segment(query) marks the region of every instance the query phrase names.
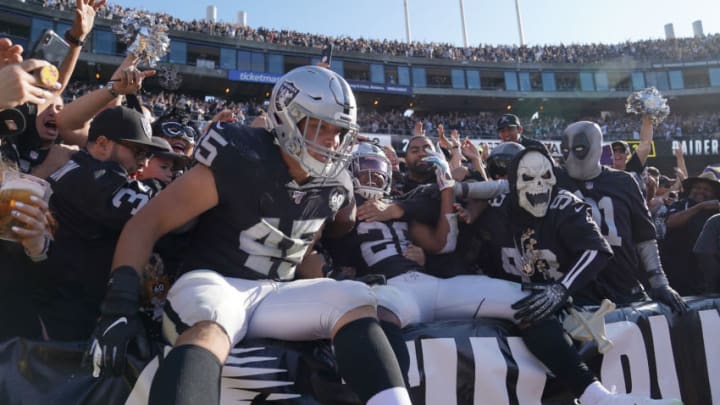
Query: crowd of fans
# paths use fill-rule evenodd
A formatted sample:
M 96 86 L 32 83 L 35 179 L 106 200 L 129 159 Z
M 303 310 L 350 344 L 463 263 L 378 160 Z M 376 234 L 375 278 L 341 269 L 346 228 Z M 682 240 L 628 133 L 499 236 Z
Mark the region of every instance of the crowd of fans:
M 653 40 L 631 41 L 615 44 L 567 44 L 526 46 L 481 44 L 476 47 L 459 47 L 451 44 L 434 42 L 426 43 L 416 41 L 408 43 L 397 40 L 339 37 L 260 27 L 254 28 L 231 23 L 202 20 L 185 21 L 164 13 L 156 13 L 123 7 L 112 3 L 97 12 L 100 18 L 110 19 L 119 18 L 133 12 L 153 15 L 171 30 L 196 32 L 248 41 L 262 42 L 285 46 L 319 48 L 331 41 L 338 51 L 380 55 L 446 59 L 462 61 L 512 63 L 570 63 L 575 64 L 601 63 L 627 58 L 646 61 L 695 61 L 716 58 L 720 51 L 720 34 L 713 34 L 698 38 L 683 38 L 672 40 L 659 39 Z M 65 10 L 73 10 L 74 0 L 34 0 L 44 6 Z
M 417 121 L 422 121 L 426 134 L 435 134 L 437 125 L 442 124 L 446 128 L 459 130 L 463 135 L 474 138 L 494 138 L 496 134 L 495 123 L 500 114 L 487 112 L 445 112 L 441 113 L 418 111 L 410 115 L 401 110 L 379 111 L 372 111 L 360 108 L 358 120 L 362 132 L 381 134 L 411 135 Z M 185 94 L 161 91 L 153 91 L 146 93 L 144 102 L 151 110 L 155 116 L 160 116 L 175 106 L 179 105 L 190 113 L 194 120 L 203 122 L 224 109 L 232 109 L 243 122 L 249 122 L 263 111 L 266 106 L 260 101 L 237 102 L 218 98 L 202 99 Z M 537 112 L 539 113 L 521 117 L 527 135 L 537 139 L 548 140 L 557 140 L 568 123 L 579 118 L 586 119 L 599 123 L 607 139 L 639 139 L 639 122 L 636 116 L 619 113 L 612 115 L 604 115 L 581 117 L 567 117 Z M 668 140 L 677 139 L 717 137 L 720 133 L 720 113 L 699 112 L 690 114 L 671 113 L 655 130 L 655 138 Z M 85 82 L 72 82 L 65 93 L 65 100 L 69 101 L 97 88 L 98 85 Z
M 285 125 L 295 137 L 297 127 L 304 127 L 303 146 L 313 131 L 315 139 L 322 136 L 335 143 L 341 127 L 321 122 L 328 116 L 308 114 L 299 121 L 293 121 L 294 111 L 289 105 L 297 93 L 285 99 L 285 109 L 277 108 L 281 104 L 277 98 L 269 105 L 278 110 L 259 120 L 253 119 L 264 115 L 265 103 L 255 102 L 242 103 L 214 98 L 199 99 L 188 95 L 160 92 L 141 93 L 144 80 L 152 74 L 137 67 L 138 60 L 130 53 L 115 71 L 109 84 L 102 88 L 86 83 L 72 84 L 61 98 L 80 56 L 81 40 L 86 38 L 93 26 L 95 13 L 107 15 L 102 2 L 84 0 L 77 3 L 78 10 L 68 36 L 76 38 L 56 77 L 60 77 L 56 84 L 40 83 L 31 72 L 50 65 L 43 61 L 23 61 L 20 48 L 7 39 L 0 39 L 0 82 L 9 83 L 0 100 L 0 113 L 10 113 L 3 122 L 22 116 L 1 140 L 0 155 L 3 159 L 0 172 L 3 176 L 28 174 L 47 179 L 47 186 L 52 188 L 52 195 L 45 200 L 37 196 L 8 204 L 18 225 L 11 228 L 15 240 L 0 241 L 0 301 L 0 321 L 4 326 L 0 332 L 1 339 L 19 336 L 42 341 L 57 340 L 77 341 L 90 338 L 89 352 L 95 377 L 111 372 L 119 375 L 125 366 L 125 348 L 130 340 L 144 338 L 146 326 L 159 335 L 159 315 L 165 301 L 173 302 L 176 289 L 171 286 L 182 269 L 215 269 L 198 263 L 220 263 L 218 268 L 237 268 L 272 278 L 293 282 L 295 267 L 306 265 L 311 277 L 324 279 L 325 264 L 311 263 L 310 255 L 302 257 L 315 232 L 320 235 L 320 227 L 327 219 L 340 217 L 337 213 L 355 212 L 353 205 L 342 205 L 344 201 L 352 201 L 339 191 L 335 183 L 302 183 L 316 188 L 327 195 L 314 194 L 305 199 L 306 192 L 299 188 L 291 168 L 299 168 L 304 182 L 313 181 L 325 174 L 324 167 L 316 177 L 311 166 L 293 166 L 305 157 L 283 156 L 291 148 L 304 153 L 304 149 L 283 142 Z M 437 226 L 444 234 L 437 238 L 433 229 L 411 234 L 430 247 L 418 246 L 422 251 L 417 263 L 421 269 L 439 270 L 443 278 L 449 279 L 458 274 L 472 275 L 460 256 L 462 237 L 458 237 L 458 217 L 469 224 L 473 221 L 470 200 L 464 209 L 454 204 L 456 191 L 467 192 L 463 185 L 456 190 L 455 182 L 475 180 L 482 186 L 489 180 L 515 175 L 510 181 L 521 179 L 528 184 L 535 171 L 552 190 L 555 183 L 554 169 L 550 165 L 550 157 L 541 152 L 543 145 L 532 138 L 556 138 L 563 131 L 563 142 L 567 141 L 572 133 L 572 143 L 565 152 L 565 166 L 575 188 L 585 194 L 585 203 L 601 210 L 591 210 L 579 200 L 573 203 L 586 210 L 585 214 L 565 204 L 562 209 L 583 216 L 583 231 L 592 228 L 598 236 L 591 248 L 569 246 L 574 240 L 566 235 L 567 253 L 578 256 L 577 267 L 567 266 L 573 279 L 577 279 L 587 257 L 594 257 L 600 247 L 606 256 L 601 262 L 595 262 L 602 274 L 594 273 L 619 285 L 617 291 L 633 289 L 624 301 L 612 300 L 623 305 L 633 302 L 654 300 L 677 312 L 687 311 L 687 305 L 668 283 L 668 278 L 683 296 L 720 292 L 718 271 L 720 267 L 718 239 L 713 235 L 703 239 L 704 224 L 720 217 L 720 184 L 717 171 L 713 168 L 698 176 L 689 175 L 680 150 L 676 151 L 678 170 L 673 181 L 655 168 L 655 174 L 645 167 L 653 137 L 652 125 L 649 117 L 640 118 L 633 116 L 593 117 L 605 130 L 590 122 L 574 122 L 580 117 L 557 117 L 541 114 L 520 118 L 512 114 L 474 113 L 437 113 L 376 112 L 364 111 L 359 115 L 362 131 L 416 134 L 402 161 L 391 148 L 386 149 L 388 159 L 377 161 L 385 166 L 383 182 L 393 182 L 393 187 L 407 195 L 424 185 L 436 186 L 441 197 Z M 311 219 L 316 229 L 299 239 L 292 239 L 265 219 L 261 208 L 271 207 L 272 213 L 291 206 L 288 191 L 294 191 L 291 195 L 295 205 L 304 204 L 313 210 L 293 206 L 283 218 L 292 219 L 293 231 L 298 218 L 290 218 L 297 212 L 309 213 L 319 210 L 318 198 L 328 198 L 328 215 Z M 675 137 L 703 131 L 713 135 L 718 129 L 718 114 L 699 113 L 688 116 L 671 116 L 654 135 Z M 543 298 L 542 313 L 516 316 L 520 323 L 528 325 L 537 320 L 544 320 L 565 305 L 570 290 L 552 275 L 531 296 Z M 469 140 L 460 138 L 475 134 L 494 136 L 506 145 L 511 142 L 528 147 L 528 154 L 509 156 L 504 165 L 506 173 L 493 175 L 490 152 L 486 148 L 481 152 Z M 539 255 L 540 250 L 533 253 L 535 241 L 518 246 L 515 235 L 508 234 L 507 243 L 513 243 L 519 260 L 514 271 L 536 270 L 544 276 L 550 276 L 547 260 Z M 611 137 L 620 131 L 637 131 L 640 142 L 634 153 L 626 142 L 612 142 L 614 171 L 601 167 L 598 148 L 602 148 L 603 130 Z M 173 353 L 184 353 L 176 348 L 163 360 L 152 386 L 168 390 L 182 384 L 171 383 L 175 378 L 166 375 L 194 362 L 175 359 Z M 436 192 L 418 192 L 418 199 L 394 212 L 393 220 L 415 214 L 419 224 L 424 209 L 435 205 Z M 551 189 L 544 199 L 537 197 L 529 201 L 530 192 L 518 193 L 520 207 L 533 216 L 533 221 L 542 221 L 548 209 L 539 216 L 531 206 L 550 205 L 550 198 Z M 358 220 L 364 222 L 383 222 L 378 215 L 391 213 L 384 204 L 364 204 L 358 207 Z M 506 222 L 499 226 L 488 226 L 493 232 L 481 232 L 483 238 L 495 235 L 497 230 L 510 229 L 514 232 L 529 224 L 533 224 L 522 237 L 530 237 L 544 225 L 540 222 L 522 224 Z M 521 175 L 517 157 L 526 157 L 530 153 L 539 154 L 549 170 L 541 172 L 533 168 Z M 243 339 L 247 330 L 243 323 L 233 324 L 238 330 L 229 342 L 226 338 L 229 329 L 221 326 L 211 332 L 225 345 L 233 345 Z M 249 123 L 254 129 L 218 124 L 209 132 L 197 131 L 192 121 L 208 121 Z M 211 356 L 216 373 L 207 378 L 220 388 L 221 368 L 230 347 L 226 347 L 222 358 L 207 350 L 204 355 Z M 615 257 L 636 257 L 632 266 L 613 273 L 615 262 L 605 267 L 612 251 L 623 252 Z M 352 351 L 369 341 L 362 334 L 358 344 L 338 344 L 339 340 L 355 337 L 355 328 L 344 334 L 332 336 L 334 345 Z M 180 331 L 186 318 L 177 314 L 171 304 L 165 310 L 175 327 L 166 327 L 165 332 Z M 267 258 L 289 260 L 290 252 L 302 254 L 286 263 L 293 272 L 281 275 Z M 214 312 L 215 307 L 203 305 L 205 301 L 188 300 L 183 309 Z M 494 260 L 482 264 L 497 271 L 505 268 L 500 257 L 501 249 L 493 249 Z M 238 280 L 255 282 L 256 277 L 248 279 L 247 273 L 227 273 L 215 271 L 218 275 Z M 650 221 L 647 202 L 653 209 L 653 218 L 663 223 L 666 228 L 663 234 L 649 235 L 659 230 Z M 636 224 L 641 217 L 646 223 L 637 239 L 640 243 L 625 246 L 616 242 L 624 240 L 636 242 Z M 255 196 L 246 192 L 259 192 L 265 180 L 276 181 L 279 187 Z M 512 220 L 520 218 L 510 196 L 505 218 Z M 442 153 L 436 151 L 427 136 L 434 133 L 438 134 L 438 145 L 450 158 L 448 163 Z M 644 293 L 637 276 L 639 264 L 645 269 L 642 278 L 647 278 L 648 296 Z M 255 170 L 259 179 L 245 190 L 240 183 L 253 173 L 248 168 Z M 203 330 L 205 313 L 199 320 L 188 321 L 195 330 Z M 215 250 L 229 253 L 239 249 L 241 256 L 234 256 L 226 261 Z M 268 319 L 268 330 L 276 327 L 286 318 Z M 707 239 L 707 250 L 696 250 L 695 241 Z M 614 225 L 605 228 L 608 234 L 600 235 L 599 227 L 592 221 Z M 559 227 L 550 226 L 553 233 L 545 233 L 560 242 Z M 286 169 L 293 181 L 286 183 L 285 177 L 272 177 Z M 617 218 L 613 215 L 612 203 L 632 208 L 617 211 Z M 368 318 L 374 319 L 375 314 L 369 301 L 358 301 L 373 312 Z M 658 240 L 667 272 L 663 272 L 658 251 Z M 376 333 L 378 342 L 388 346 L 383 333 Z M 577 161 L 586 159 L 591 165 L 589 172 Z M 627 280 L 617 276 L 632 276 L 633 286 L 622 283 Z M 618 235 L 614 226 L 616 220 L 627 229 L 618 227 L 623 233 Z M 222 136 L 226 129 L 237 132 L 227 139 Z M 179 186 L 165 188 L 177 178 L 181 178 Z M 154 206 L 144 206 L 155 197 L 161 201 Z M 208 297 L 221 301 L 226 297 L 207 293 Z M 289 222 L 277 220 L 278 228 L 289 226 Z M 292 337 L 298 340 L 309 340 L 304 333 Z M 147 314 L 149 319 L 140 320 L 138 309 Z M 503 182 L 489 184 L 500 192 Z M 403 382 L 398 369 L 395 380 L 400 386 Z M 262 171 L 276 164 L 280 171 Z M 274 147 L 269 136 L 274 136 L 280 149 Z M 335 159 L 334 153 L 328 153 L 325 160 Z M 235 299 L 245 300 L 244 296 L 229 294 Z M 235 309 L 235 305 L 225 305 L 222 310 Z M 271 127 L 274 133 L 256 129 Z M 720 224 L 715 224 L 715 234 L 720 233 Z M 231 286 L 239 292 L 247 287 Z M 369 177 L 369 183 L 376 186 L 374 177 Z M 313 67 L 327 75 L 329 70 Z M 285 121 L 280 120 L 280 114 L 288 114 Z M 367 289 L 363 284 L 353 283 L 358 288 Z M 336 358 L 345 354 L 335 349 Z M 326 233 L 340 230 L 327 227 Z M 574 162 L 577 172 L 569 171 Z M 478 310 L 473 302 L 474 319 Z M 286 335 L 267 335 L 285 339 Z M 236 241 L 239 233 L 241 237 L 239 248 Z M 190 290 L 187 296 L 192 297 L 197 294 Z M 401 335 L 400 347 L 406 347 Z M 386 352 L 392 355 L 392 348 L 386 347 Z M 486 241 L 485 249 L 494 248 Z M 516 303 L 527 305 L 524 298 Z M 330 95 L 320 100 L 333 100 Z M 612 196 L 613 201 L 608 207 L 607 202 Z M 446 127 L 450 136 L 443 135 Z M 317 163 L 321 160 L 310 155 Z M 359 361 L 361 355 L 350 362 Z M 469 253 L 473 246 L 466 246 Z M 349 115 L 346 122 L 353 121 Z

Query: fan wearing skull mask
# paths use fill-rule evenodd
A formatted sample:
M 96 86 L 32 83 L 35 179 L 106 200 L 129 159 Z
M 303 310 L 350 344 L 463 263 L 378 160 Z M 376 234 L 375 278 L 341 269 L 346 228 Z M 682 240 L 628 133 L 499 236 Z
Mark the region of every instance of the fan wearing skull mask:
M 568 297 L 586 286 L 606 264 L 613 253 L 590 215 L 589 206 L 568 191 L 558 188 L 554 164 L 545 149 L 529 147 L 518 153 L 511 163 L 508 173 L 511 191 L 494 199 L 478 220 L 476 229 L 484 240 L 478 264 L 488 275 L 522 283 L 523 289 L 530 294 L 511 305 L 522 336 L 529 350 L 584 404 L 678 404 L 676 400 L 655 400 L 624 394 L 612 394 L 600 383 L 582 361 L 574 347 L 565 340 L 565 333 L 556 315 L 566 304 Z
M 600 161 L 603 136 L 598 124 L 587 121 L 571 123 L 562 134 L 561 146 L 566 170 L 558 172 L 559 185 L 575 194 L 591 206 L 592 217 L 599 226 L 603 235 L 613 250 L 613 256 L 592 287 L 581 292 L 575 299 L 583 304 L 597 304 L 605 297 L 621 305 L 648 299 L 640 280 L 648 281 L 650 297 L 668 306 L 675 311 L 684 312 L 687 306 L 682 299 L 669 285 L 660 261 L 654 225 L 638 184 L 629 173 L 601 166 Z M 644 267 L 644 272 L 637 270 Z

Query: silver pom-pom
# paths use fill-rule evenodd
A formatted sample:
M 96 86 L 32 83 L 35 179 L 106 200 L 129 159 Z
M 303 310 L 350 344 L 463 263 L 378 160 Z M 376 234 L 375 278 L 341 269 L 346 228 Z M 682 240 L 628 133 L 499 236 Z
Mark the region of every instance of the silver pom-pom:
M 626 109 L 627 113 L 640 114 L 647 114 L 650 118 L 654 126 L 659 124 L 670 114 L 670 109 L 667 103 L 667 99 L 663 97 L 661 93 L 654 87 L 652 87 L 632 93 L 627 99 L 626 104 Z
M 167 34 L 168 28 L 165 24 L 157 20 L 155 16 L 133 12 L 129 12 L 116 24 L 113 27 L 113 31 L 121 42 L 128 44 L 128 50 L 138 57 L 142 64 L 146 64 L 152 67 L 168 52 L 169 48 L 170 40 Z

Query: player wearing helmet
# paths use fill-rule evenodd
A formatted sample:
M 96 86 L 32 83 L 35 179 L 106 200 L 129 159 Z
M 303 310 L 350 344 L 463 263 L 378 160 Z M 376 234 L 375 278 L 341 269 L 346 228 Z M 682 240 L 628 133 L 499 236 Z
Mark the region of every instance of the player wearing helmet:
M 196 146 L 195 159 L 199 163 L 164 191 L 160 200 L 137 214 L 124 230 L 115 253 L 112 278 L 90 350 L 96 373 L 122 371 L 127 343 L 143 332 L 136 316 L 139 284 L 138 273 L 158 237 L 199 216 L 182 274 L 168 293 L 163 322 L 165 336 L 174 346 L 161 363 L 150 389 L 149 404 L 219 404 L 221 369 L 231 347 L 246 337 L 262 337 L 289 340 L 332 339 L 341 376 L 367 404 L 410 404 L 409 397 L 391 348 L 376 319 L 375 297 L 369 287 L 361 282 L 326 279 L 296 280 L 295 272 L 316 236 L 324 229 L 326 233 L 340 235 L 353 228 L 355 204 L 350 179 L 345 169 L 357 130 L 355 98 L 347 82 L 333 71 L 313 65 L 294 69 L 282 77 L 273 88 L 268 115 L 268 130 L 215 123 Z

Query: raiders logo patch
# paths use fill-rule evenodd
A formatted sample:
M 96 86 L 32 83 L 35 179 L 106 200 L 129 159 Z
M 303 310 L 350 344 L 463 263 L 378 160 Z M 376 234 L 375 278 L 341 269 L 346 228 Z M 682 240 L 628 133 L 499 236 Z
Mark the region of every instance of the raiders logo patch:
M 275 99 L 275 106 L 277 111 L 283 111 L 292 101 L 299 93 L 299 89 L 291 82 L 284 81 L 280 86 L 277 92 Z
M 331 194 L 329 200 L 329 205 L 332 211 L 338 211 L 343 204 L 345 200 L 345 195 L 341 192 L 337 190 L 334 190 Z

